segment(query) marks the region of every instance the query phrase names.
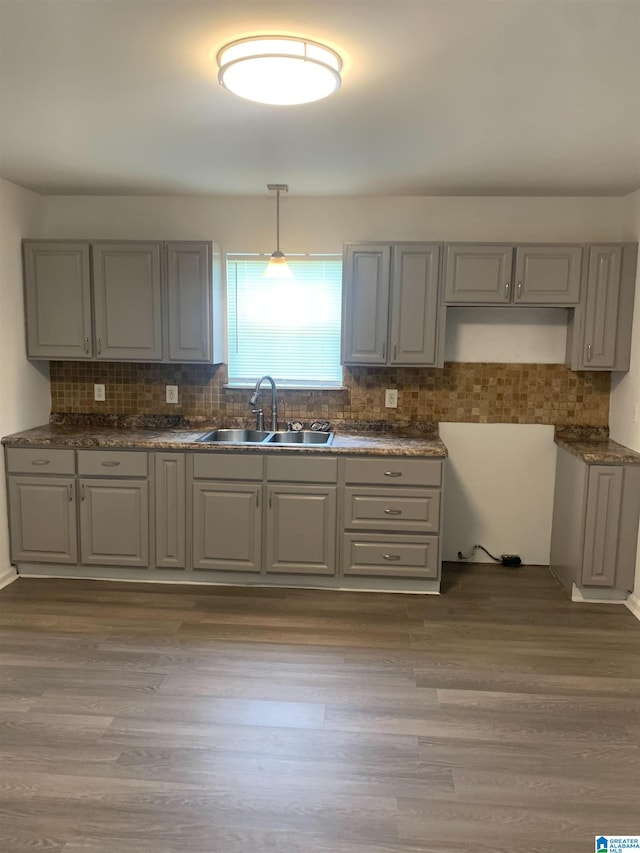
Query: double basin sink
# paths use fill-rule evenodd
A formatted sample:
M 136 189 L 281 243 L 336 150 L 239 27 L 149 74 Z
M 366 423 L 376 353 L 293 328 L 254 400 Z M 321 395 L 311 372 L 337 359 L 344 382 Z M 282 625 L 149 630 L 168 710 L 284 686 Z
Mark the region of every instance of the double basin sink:
M 252 444 L 331 445 L 334 433 L 312 431 L 312 430 L 286 431 L 268 431 L 252 429 L 217 429 L 200 437 L 197 441 L 205 443 L 231 443 Z

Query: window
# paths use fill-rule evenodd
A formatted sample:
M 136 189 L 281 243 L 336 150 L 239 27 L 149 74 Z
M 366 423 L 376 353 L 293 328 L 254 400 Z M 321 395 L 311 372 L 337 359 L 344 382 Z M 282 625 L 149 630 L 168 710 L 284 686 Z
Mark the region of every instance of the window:
M 315 256 L 287 259 L 294 278 L 287 280 L 268 279 L 263 277 L 267 261 L 264 257 L 229 255 L 227 261 L 228 370 L 230 385 L 244 386 L 253 385 L 263 374 L 270 374 L 281 387 L 328 388 L 342 386 L 340 355 L 342 256 Z

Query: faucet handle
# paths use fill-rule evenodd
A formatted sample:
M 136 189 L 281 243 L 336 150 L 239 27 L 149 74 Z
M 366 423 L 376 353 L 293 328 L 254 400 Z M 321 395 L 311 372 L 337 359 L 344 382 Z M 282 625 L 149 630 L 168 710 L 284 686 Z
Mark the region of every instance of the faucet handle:
M 256 429 L 262 431 L 264 430 L 264 414 L 262 408 L 252 409 L 252 413 L 256 415 Z

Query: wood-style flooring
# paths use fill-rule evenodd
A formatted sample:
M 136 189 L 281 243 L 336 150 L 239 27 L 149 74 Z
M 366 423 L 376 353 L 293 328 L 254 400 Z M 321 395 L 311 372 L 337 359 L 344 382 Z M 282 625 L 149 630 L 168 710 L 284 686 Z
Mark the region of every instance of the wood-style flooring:
M 108 583 L 77 580 L 22 579 L 0 592 L 0 853 L 44 850 L 69 853 L 538 853 L 591 853 L 595 834 L 640 834 L 640 625 L 624 606 L 573 604 L 546 569 L 448 565 L 441 597 L 323 591 Z

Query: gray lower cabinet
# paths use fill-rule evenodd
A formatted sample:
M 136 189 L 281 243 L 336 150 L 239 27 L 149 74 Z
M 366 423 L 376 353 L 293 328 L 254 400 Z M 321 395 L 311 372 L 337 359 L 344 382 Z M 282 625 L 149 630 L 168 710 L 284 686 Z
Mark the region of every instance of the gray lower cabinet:
M 192 568 L 196 570 L 214 570 L 226 572 L 260 573 L 262 565 L 262 500 L 264 464 L 262 455 L 217 452 L 213 454 L 192 454 L 193 478 L 191 485 L 191 526 Z
M 194 482 L 193 490 L 193 569 L 259 573 L 261 568 L 261 533 L 262 523 L 261 504 L 262 484 L 246 482 Z
M 438 362 L 439 316 L 438 282 L 441 245 L 434 243 L 372 244 L 345 246 L 343 282 L 343 320 L 342 359 L 345 364 L 391 365 L 395 364 L 433 366 Z
M 75 486 L 75 479 L 71 477 L 19 476 L 10 475 L 8 479 L 10 518 L 11 558 L 13 562 L 55 563 L 72 565 L 77 563 L 77 540 Z
M 349 458 L 345 460 L 343 474 L 345 483 L 343 509 L 342 572 L 344 576 L 361 576 L 437 580 L 440 576 L 440 540 L 442 500 L 443 463 L 439 460 L 386 457 L 378 459 Z
M 186 465 L 185 454 L 177 452 L 157 452 L 153 455 L 155 472 L 155 568 L 176 569 L 186 569 Z
M 220 363 L 223 359 L 223 332 L 224 316 L 220 251 L 212 242 L 110 241 L 78 242 L 25 240 L 23 244 L 27 357 L 37 359 Z
M 640 466 L 588 464 L 559 446 L 556 473 L 550 561 L 551 569 L 568 590 L 574 583 L 578 586 L 602 588 L 624 592 L 633 589 L 640 508 Z
M 78 482 L 80 491 L 80 562 L 85 565 L 114 566 L 148 568 L 150 563 L 149 556 L 149 486 L 147 481 L 123 479 L 96 479 L 80 478 Z
M 580 297 L 583 246 L 579 245 L 523 245 L 515 246 L 508 244 L 447 244 L 445 251 L 444 304 L 469 304 L 473 305 L 512 304 L 547 306 L 578 304 Z
M 290 485 L 278 484 L 267 486 L 266 568 L 267 573 L 336 575 L 336 485 Z

